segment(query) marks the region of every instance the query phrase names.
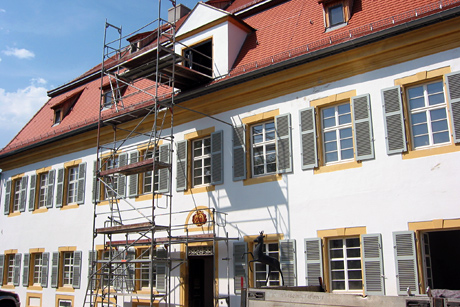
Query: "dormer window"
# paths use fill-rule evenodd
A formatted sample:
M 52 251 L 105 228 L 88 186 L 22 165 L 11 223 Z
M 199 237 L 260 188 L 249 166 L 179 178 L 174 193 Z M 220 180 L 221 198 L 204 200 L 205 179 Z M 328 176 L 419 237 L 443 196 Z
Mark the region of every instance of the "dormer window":
M 65 97 L 60 101 L 51 106 L 51 109 L 54 111 L 53 126 L 56 125 L 60 124 L 64 119 L 71 111 L 81 95 L 83 91 L 84 90 L 82 90 L 73 93 Z
M 103 108 L 105 109 L 110 108 L 113 102 L 112 95 L 112 91 L 110 90 L 103 92 Z
M 212 77 L 212 66 L 213 62 L 212 53 L 212 39 L 203 42 L 195 45 L 189 48 L 185 49 L 184 53 L 185 61 L 184 65 L 189 68 L 207 75 Z
M 344 17 L 343 10 L 343 6 L 344 5 L 340 4 L 329 8 L 328 11 L 329 19 L 329 23 L 330 27 L 332 27 L 341 24 L 345 22 Z
M 326 31 L 328 31 L 336 29 L 346 25 L 351 17 L 351 13 L 353 4 L 353 0 L 320 0 L 317 2 L 323 5 L 325 19 L 325 23 Z
M 127 87 L 126 85 L 122 84 L 117 85 L 118 82 L 114 82 L 114 83 L 102 86 L 102 109 L 109 109 L 111 108 L 113 104 L 117 104 L 121 101 L 125 91 Z
M 55 125 L 59 124 L 62 120 L 62 111 L 61 109 L 57 109 L 56 111 L 55 109 L 54 118 L 53 125 Z

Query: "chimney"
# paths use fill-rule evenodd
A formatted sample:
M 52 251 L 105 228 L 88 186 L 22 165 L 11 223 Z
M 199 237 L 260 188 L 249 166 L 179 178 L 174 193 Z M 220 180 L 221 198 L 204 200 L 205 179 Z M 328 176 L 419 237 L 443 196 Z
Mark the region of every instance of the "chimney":
M 175 7 L 171 7 L 173 8 L 168 9 L 168 22 L 172 23 L 175 22 L 190 12 L 191 10 L 187 7 L 181 4 L 179 4 Z M 175 17 L 174 15 L 174 10 L 175 12 Z

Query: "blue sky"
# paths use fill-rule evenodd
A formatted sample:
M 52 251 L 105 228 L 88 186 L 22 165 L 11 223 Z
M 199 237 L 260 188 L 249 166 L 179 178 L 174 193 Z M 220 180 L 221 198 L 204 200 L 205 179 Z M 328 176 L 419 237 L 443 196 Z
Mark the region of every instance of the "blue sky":
M 0 149 L 5 146 L 33 116 L 48 99 L 46 92 L 70 81 L 101 62 L 105 21 L 123 28 L 123 35 L 127 35 L 158 18 L 158 0 L 54 0 L 7 0 L 0 3 Z M 167 19 L 167 9 L 172 6 L 171 1 L 161 0 L 161 18 Z M 197 1 L 191 0 L 177 1 L 192 9 Z

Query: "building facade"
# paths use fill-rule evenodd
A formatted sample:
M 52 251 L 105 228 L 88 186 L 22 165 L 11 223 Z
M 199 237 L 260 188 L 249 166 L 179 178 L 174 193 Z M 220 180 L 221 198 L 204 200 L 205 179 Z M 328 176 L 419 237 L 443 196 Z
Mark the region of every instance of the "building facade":
M 175 44 L 166 46 L 184 59 L 178 64 L 197 73 L 174 90 L 174 121 L 160 129 L 165 134 L 152 145 L 148 136 L 156 119 L 148 114 L 143 121 L 123 119 L 118 125 L 113 123 L 123 115 L 153 107 L 154 102 L 133 94 L 158 83 L 143 75 L 127 82 L 116 95 L 109 77 L 102 77 L 99 65 L 73 81 L 49 92 L 50 100 L 0 153 L 1 182 L 0 287 L 18 293 L 25 306 L 84 306 L 88 293 L 108 286 L 108 291 L 126 293 L 107 299 L 121 306 L 150 306 L 151 292 L 155 293 L 153 305 L 209 306 L 216 305 L 240 306 L 241 287 L 322 285 L 327 292 L 363 295 L 426 295 L 427 288 L 459 290 L 460 216 L 458 180 L 460 164 L 460 1 L 417 0 L 402 4 L 398 1 L 377 2 L 372 0 L 209 1 L 185 12 L 176 23 Z M 124 212 L 124 221 L 134 220 L 152 210 L 153 203 L 157 225 L 169 225 L 154 246 L 147 232 L 133 242 L 120 261 L 108 267 L 91 261 L 109 259 L 119 247 L 102 230 L 114 212 Z M 98 173 L 149 159 L 170 163 L 171 173 L 154 170 L 117 176 L 108 183 L 98 179 Z M 282 273 L 272 272 L 266 284 L 267 266 L 251 262 L 254 239 L 264 231 L 264 253 L 280 260 Z M 142 35 L 128 41 L 133 59 L 138 59 L 151 48 Z M 165 265 L 150 265 L 148 260 L 166 251 L 172 259 Z M 121 278 L 104 280 L 104 269 Z M 99 116 L 112 123 L 98 128 Z M 126 141 L 113 140 L 115 129 Z M 120 264 L 127 259 L 139 259 L 135 264 Z M 103 145 L 116 142 L 116 151 Z M 95 211 L 107 219 L 95 220 Z M 135 74 L 138 64 L 126 70 Z M 168 101 L 172 96 L 154 96 Z M 162 149 L 169 158 L 162 158 Z

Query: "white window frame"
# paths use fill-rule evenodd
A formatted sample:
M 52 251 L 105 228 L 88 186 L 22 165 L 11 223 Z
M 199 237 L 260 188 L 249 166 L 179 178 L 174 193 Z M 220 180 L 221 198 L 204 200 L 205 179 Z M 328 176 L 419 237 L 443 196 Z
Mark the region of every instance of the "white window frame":
M 364 280 L 363 279 L 362 256 L 361 246 L 361 242 L 360 237 L 347 237 L 345 238 L 332 238 L 328 240 L 329 268 L 330 288 L 332 292 L 362 293 Z M 343 289 L 334 289 L 333 284 L 335 280 L 342 280 L 337 278 L 333 279 L 333 273 L 343 271 L 339 269 L 334 270 L 332 263 L 335 262 L 342 262 L 344 275 L 343 280 L 345 288 Z M 355 272 L 359 270 L 355 268 L 348 268 L 349 261 L 358 261 L 360 265 L 359 271 L 361 272 L 361 278 L 359 279 L 354 278 L 354 279 L 349 276 L 351 272 Z M 361 288 L 354 289 L 350 289 L 349 282 L 353 281 L 361 281 Z M 359 244 L 356 246 L 347 246 L 347 240 L 358 240 Z M 348 256 L 347 252 L 351 250 L 359 250 L 359 256 Z M 331 246 L 333 241 L 342 241 L 342 246 L 334 248 Z M 342 251 L 342 257 L 332 257 L 332 251 Z
M 142 180 L 142 193 L 145 194 L 151 193 L 158 190 L 159 178 L 159 173 L 158 168 L 156 171 L 155 169 L 153 176 L 152 175 L 152 171 L 148 171 L 143 173 Z M 146 153 L 143 154 L 144 159 L 148 159 L 152 158 L 153 149 L 149 149 Z M 159 159 L 159 151 L 157 150 L 155 154 L 155 159 Z M 149 181 L 151 182 L 146 182 Z
M 75 257 L 74 252 L 62 252 L 62 272 L 61 270 L 62 278 L 62 286 L 65 287 L 73 287 L 73 279 L 74 269 L 73 271 Z
M 409 87 L 405 90 L 407 101 L 407 108 L 409 115 L 410 134 L 413 150 L 429 148 L 446 145 L 451 143 L 451 129 L 449 123 L 449 119 L 446 95 L 442 79 L 437 81 L 429 82 Z M 441 132 L 447 133 L 448 141 L 435 143 L 432 125 L 437 120 L 432 120 L 431 115 L 432 111 L 440 110 L 443 109 L 445 113 L 445 117 L 443 120 L 447 124 L 447 129 Z M 425 123 L 427 130 L 426 134 L 428 137 L 428 144 L 416 146 L 415 142 L 414 129 L 415 124 L 413 121 L 413 116 L 417 114 L 421 114 L 425 114 L 426 121 Z M 441 84 L 442 92 L 437 92 L 433 94 L 442 94 L 443 102 L 432 106 L 428 105 L 430 95 L 428 92 L 428 87 L 434 84 Z M 411 106 L 411 100 L 410 91 L 422 87 L 423 91 L 423 96 L 415 96 L 423 99 L 425 106 L 412 109 Z
M 354 161 L 355 149 L 353 138 L 353 121 L 351 111 L 351 106 L 349 102 L 339 104 L 332 106 L 324 107 L 320 109 L 321 115 L 321 129 L 322 139 L 323 157 L 324 165 L 329 165 L 339 163 Z M 332 144 L 332 141 L 326 141 L 326 134 L 335 134 L 335 138 L 334 143 L 336 144 L 337 160 L 332 161 L 328 161 L 327 158 L 328 151 L 327 150 L 327 144 Z M 352 158 L 343 158 L 343 151 L 352 149 Z M 324 111 L 334 109 L 334 115 L 325 118 Z M 349 106 L 349 111 L 345 113 L 339 113 L 339 111 L 342 106 Z M 342 141 L 344 140 L 351 141 L 351 147 L 347 147 L 343 148 Z M 333 125 L 329 125 L 326 127 L 325 121 L 333 118 L 336 123 Z M 350 130 L 351 134 L 345 137 L 341 138 L 341 132 L 346 130 Z M 340 123 L 340 119 L 348 117 L 350 118 L 349 122 L 344 123 Z
M 67 173 L 67 186 L 66 195 L 67 205 L 77 203 L 77 195 L 78 175 L 78 166 L 73 166 L 68 168 Z
M 117 196 L 118 186 L 118 179 L 119 179 L 117 175 L 114 175 L 110 177 L 114 181 L 111 183 L 109 183 L 110 188 L 104 185 L 104 199 L 108 199 L 112 197 L 116 197 Z M 111 157 L 105 160 L 106 167 L 106 170 L 108 170 L 119 167 L 119 163 L 120 163 L 118 155 L 114 157 Z
M 269 269 L 269 265 L 265 265 L 258 262 L 254 262 L 254 268 L 253 272 L 254 280 L 254 287 L 265 286 L 265 283 Z M 270 257 L 277 258 L 275 259 L 280 260 L 280 246 L 279 242 L 264 242 L 263 250 L 264 254 Z M 274 279 L 270 276 L 266 285 L 267 286 L 281 286 L 281 277 L 279 271 L 272 270 L 271 274 L 274 275 L 278 272 L 277 279 Z M 276 246 L 276 250 L 270 250 L 270 247 L 274 247 L 272 246 Z M 253 253 L 256 246 L 256 243 L 253 247 Z M 258 273 L 260 276 L 259 280 L 257 277 Z
M 139 289 L 137 290 L 145 290 L 150 289 L 149 271 L 150 263 L 140 263 L 138 264 L 139 276 Z M 150 260 L 150 248 L 143 248 L 139 250 L 139 254 L 138 259 Z M 156 288 L 156 266 L 154 265 L 152 266 L 153 288 Z
M 34 253 L 32 254 L 33 260 L 33 266 L 32 279 L 33 277 L 32 284 L 35 286 L 41 286 L 42 279 L 43 261 L 43 253 Z
M 14 285 L 15 267 L 15 255 L 17 254 L 7 254 L 6 257 L 5 261 L 6 269 L 5 268 L 6 274 L 6 284 L 9 285 Z
M 263 176 L 271 174 L 276 174 L 277 170 L 276 153 L 276 140 L 275 121 L 273 120 L 255 124 L 250 126 L 251 150 L 251 173 L 252 177 L 256 177 Z M 257 166 L 255 161 L 256 157 L 255 149 L 261 147 L 262 149 L 262 155 L 258 155 L 263 157 L 263 164 L 258 162 Z M 262 141 L 255 142 L 253 138 L 257 135 L 262 135 Z M 259 166 L 263 166 L 263 173 L 256 173 L 255 168 Z M 261 127 L 261 131 L 256 133 L 255 133 L 254 129 L 257 127 Z M 273 165 L 273 170 L 270 171 L 268 168 L 269 165 Z M 267 156 L 272 157 L 272 161 L 268 162 Z M 273 146 L 273 149 L 269 151 L 268 148 Z M 267 129 L 267 125 L 273 126 Z
M 40 173 L 38 176 L 39 180 L 38 181 L 38 199 L 36 207 L 38 209 L 42 208 L 46 208 L 46 206 L 48 191 L 49 176 L 49 172 L 44 172 L 46 173 Z
M 204 138 L 198 139 L 192 141 L 192 179 L 193 177 L 192 186 L 194 187 L 207 186 L 211 185 L 211 138 L 212 137 L 208 136 Z M 200 166 L 195 164 L 200 163 Z
M 12 198 L 13 198 L 11 210 L 12 213 L 21 211 L 20 210 L 20 205 L 21 185 L 21 178 L 17 178 L 19 179 L 14 180 L 12 185 L 13 189 Z

